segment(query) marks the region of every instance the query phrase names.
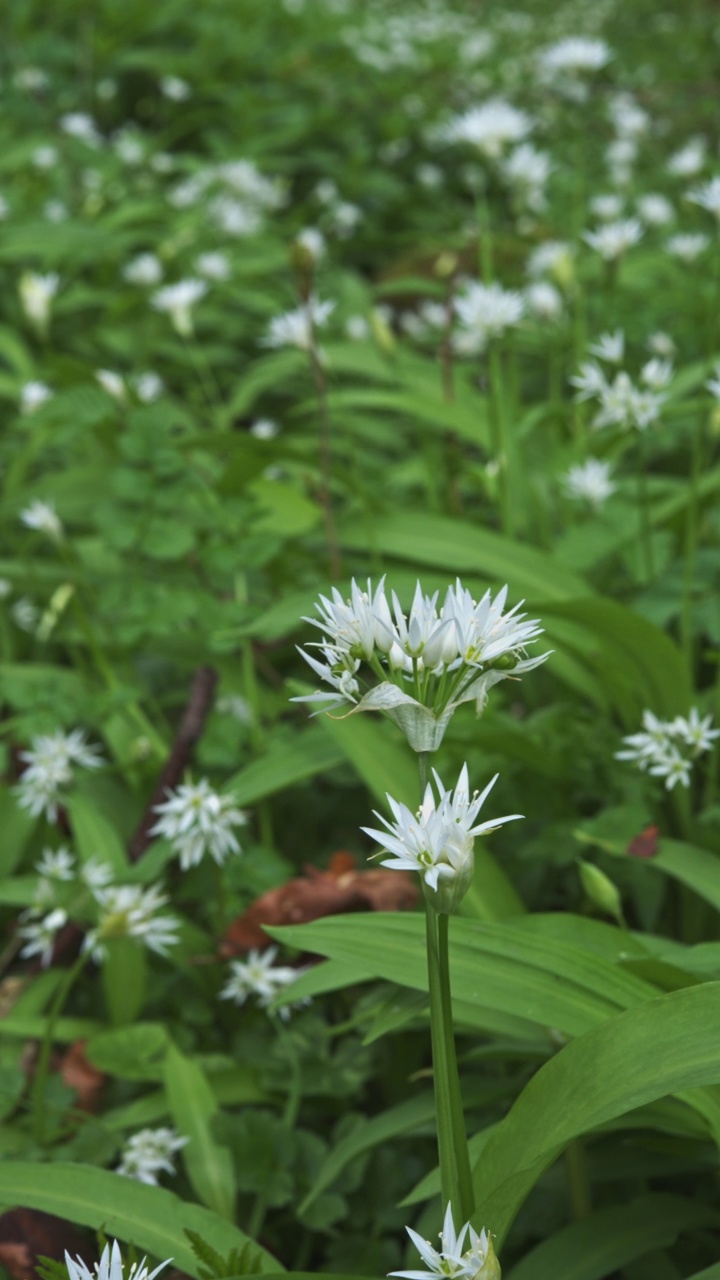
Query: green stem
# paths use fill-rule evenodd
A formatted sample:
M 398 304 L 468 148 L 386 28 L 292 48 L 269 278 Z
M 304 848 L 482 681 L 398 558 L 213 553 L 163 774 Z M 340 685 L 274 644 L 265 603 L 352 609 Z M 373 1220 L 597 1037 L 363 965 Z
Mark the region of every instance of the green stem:
M 439 974 L 446 1048 L 446 1081 L 450 1097 L 454 1150 L 460 1196 L 460 1222 L 469 1221 L 474 1211 L 475 1201 L 469 1157 L 453 1027 L 449 961 L 449 915 L 438 915 Z
M 46 1098 L 51 1054 L 54 1035 L 57 1023 L 68 996 L 87 959 L 87 953 L 81 952 L 72 966 L 64 972 L 49 1011 L 45 1031 L 41 1045 L 35 1077 L 32 1088 L 33 1135 L 36 1143 L 41 1147 L 45 1142 Z
M 438 915 L 427 900 L 425 905 L 432 1055 L 439 1165 L 440 1173 L 442 1211 L 450 1202 L 456 1215 L 460 1200 L 460 1190 L 454 1152 L 454 1125 L 449 1091 L 446 1086 L 447 1045 L 446 1040 L 446 1020 L 444 1014 L 440 970 L 438 927 Z
M 502 530 L 507 536 L 512 536 L 514 531 L 514 521 L 511 494 L 511 481 L 514 477 L 513 441 L 507 425 L 506 417 L 501 354 L 495 344 L 491 342 L 488 355 L 489 361 L 491 413 L 490 418 L 493 425 L 493 445 L 498 465 L 498 479 Z
M 420 790 L 420 801 L 422 802 L 427 784 L 428 778 L 429 751 L 422 751 L 418 753 L 418 763 Z
M 702 463 L 703 417 L 698 417 L 693 433 L 688 501 L 685 531 L 683 590 L 681 613 L 681 638 L 689 670 L 692 674 L 693 644 L 693 587 L 698 539 L 698 489 Z
M 655 576 L 648 510 L 647 479 L 645 467 L 645 453 L 641 434 L 638 433 L 638 447 L 636 455 L 638 500 L 640 523 L 640 539 L 644 568 L 644 577 L 646 582 L 651 582 Z

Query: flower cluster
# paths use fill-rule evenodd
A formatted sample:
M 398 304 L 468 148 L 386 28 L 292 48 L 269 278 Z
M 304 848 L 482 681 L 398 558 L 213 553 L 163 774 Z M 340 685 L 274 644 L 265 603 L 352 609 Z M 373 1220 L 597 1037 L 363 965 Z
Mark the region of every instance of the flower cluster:
M 609 463 L 596 458 L 588 458 L 585 463 L 572 466 L 566 474 L 564 480 L 567 493 L 573 498 L 587 501 L 595 510 L 599 509 L 614 491 L 616 487 L 610 478 L 611 470 Z
M 151 835 L 162 836 L 170 840 L 179 859 L 181 868 L 185 870 L 200 863 L 207 852 L 219 866 L 231 853 L 240 854 L 241 847 L 231 828 L 246 824 L 245 814 L 235 807 L 231 796 L 216 793 L 206 779 L 199 782 L 182 784 L 169 794 L 168 801 L 154 807 L 154 812 L 162 816 L 150 831 Z
M 519 819 L 524 815 L 509 815 L 476 824 L 476 819 L 485 800 L 497 780 L 497 773 L 481 793 L 470 794 L 467 765 L 463 765 L 455 791 L 445 790 L 437 771 L 433 771 L 438 798 L 434 794 L 432 785 L 428 781 L 420 809 L 414 815 L 407 806 L 386 795 L 394 820 L 389 822 L 374 810 L 375 815 L 387 830 L 383 831 L 366 827 L 361 829 L 382 846 L 383 865 L 392 869 L 418 871 L 424 881 L 426 895 L 441 914 L 454 913 L 472 881 L 474 837 L 492 831 L 507 822 Z
M 720 731 L 712 728 L 712 718 L 709 714 L 701 719 L 698 709 L 693 707 L 687 717 L 678 716 L 670 721 L 662 721 L 649 710 L 644 710 L 642 719 L 643 731 L 624 737 L 626 749 L 616 753 L 617 759 L 636 763 L 641 770 L 655 776 L 665 778 L 665 788 L 670 790 L 678 783 L 689 788 L 693 762 L 699 756 L 712 748 L 713 740 L 720 736 Z
M 493 338 L 502 336 L 506 329 L 517 324 L 524 314 L 524 300 L 520 293 L 503 289 L 496 281 L 488 285 L 475 281 L 467 281 L 459 291 L 455 300 L 455 310 L 458 327 L 453 340 L 454 349 L 461 355 L 474 355 L 482 353 Z
M 426 1280 L 430 1277 L 446 1277 L 450 1280 L 499 1280 L 500 1269 L 490 1234 L 483 1228 L 479 1236 L 469 1223 L 464 1224 L 459 1233 L 455 1233 L 451 1204 L 447 1205 L 441 1237 L 441 1247 L 439 1251 L 410 1227 L 405 1228 L 428 1269 L 423 1271 L 397 1271 L 388 1274 L 408 1280 Z M 470 1247 L 462 1251 L 469 1231 Z
M 619 427 L 623 430 L 643 431 L 658 420 L 667 397 L 665 391 L 673 375 L 672 363 L 653 357 L 644 364 L 640 372 L 638 385 L 625 370 L 618 370 L 611 379 L 600 364 L 594 361 L 587 361 L 582 364 L 579 373 L 569 380 L 577 389 L 577 399 L 581 401 L 596 399 L 600 405 L 591 425 L 597 429 L 609 426 Z M 602 335 L 597 344 L 589 349 L 592 353 L 607 364 L 618 364 L 624 357 L 624 335 L 619 333 Z
M 65 734 L 60 730 L 50 735 L 41 735 L 33 739 L 30 749 L 20 753 L 20 760 L 27 766 L 14 790 L 21 808 L 27 808 L 34 817 L 44 813 L 49 822 L 57 821 L 58 807 L 62 800 L 64 790 L 74 782 L 74 766 L 90 769 L 99 767 L 104 763 L 97 748 L 87 743 L 83 732 L 77 729 Z
M 114 1241 L 112 1245 L 106 1244 L 99 1262 L 95 1264 L 92 1270 L 78 1257 L 74 1260 L 66 1250 L 65 1259 L 69 1280 L 125 1280 L 123 1263 L 118 1243 Z M 150 1272 L 144 1258 L 138 1263 L 134 1263 L 130 1266 L 126 1280 L 153 1280 L 173 1259 L 166 1259 Z
M 526 620 L 526 615 L 518 612 L 520 603 L 504 614 L 508 589 L 505 585 L 493 599 L 489 589 L 478 603 L 460 581 L 448 588 L 442 605 L 438 607 L 439 592 L 427 596 L 418 581 L 409 615 L 404 612 L 394 590 L 388 602 L 383 578 L 374 590 L 369 580 L 365 592 L 353 581 L 348 601 L 333 587 L 331 598 L 320 596 L 319 619 L 304 618 L 323 633 L 323 639 L 313 645 L 320 652 L 317 658 L 299 648 L 308 664 L 333 691 L 320 691 L 293 700 L 325 703 L 328 710 L 350 705 L 351 711 L 382 710 L 399 726 L 415 751 L 437 750 L 454 710 L 463 702 L 474 700 L 479 715 L 492 685 L 505 678 L 518 675 L 539 665 L 549 654 L 526 658 L 525 647 L 543 632 L 537 620 Z M 373 678 L 379 682 L 363 692 Z
M 272 946 L 262 952 L 255 948 L 249 952 L 246 960 L 233 960 L 230 965 L 231 975 L 220 994 L 220 999 L 231 999 L 239 1006 L 244 1005 L 250 996 L 255 996 L 259 1007 L 265 1009 L 269 1007 L 278 994 L 297 980 L 302 971 L 288 966 L 275 965 L 278 947 Z M 284 1019 L 289 1018 L 291 1008 L 308 1003 L 307 999 L 295 1005 L 287 1005 L 278 1010 L 279 1016 Z
M 156 886 L 124 885 L 113 884 L 113 869 L 99 858 L 88 859 L 78 865 L 72 853 L 65 846 L 55 849 L 45 849 L 35 867 L 38 877 L 31 906 L 23 913 L 18 934 L 24 943 L 20 953 L 23 958 L 39 955 L 43 966 L 50 965 L 57 934 L 71 918 L 88 929 L 82 948 L 98 963 L 104 959 L 108 940 L 128 937 L 161 955 L 177 941 L 178 922 L 176 918 L 158 913 L 168 900 Z
M 155 1186 L 158 1181 L 158 1173 L 163 1172 L 173 1175 L 175 1171 L 173 1157 L 187 1142 L 189 1138 L 179 1135 L 173 1128 L 163 1127 L 155 1129 L 146 1128 L 131 1136 L 125 1144 L 116 1173 Z

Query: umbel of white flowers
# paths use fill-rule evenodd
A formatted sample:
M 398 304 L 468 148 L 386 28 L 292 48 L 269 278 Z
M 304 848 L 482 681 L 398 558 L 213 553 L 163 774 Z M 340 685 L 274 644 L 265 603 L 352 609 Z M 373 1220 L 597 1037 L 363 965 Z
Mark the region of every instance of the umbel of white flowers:
M 397 1271 L 388 1274 L 408 1280 L 428 1280 L 433 1277 L 445 1277 L 451 1280 L 500 1280 L 501 1270 L 494 1248 L 491 1235 L 483 1228 L 479 1235 L 469 1223 L 464 1224 L 456 1235 L 451 1204 L 447 1204 L 441 1236 L 441 1249 L 437 1250 L 410 1227 L 405 1228 L 428 1269 L 413 1271 Z M 470 1246 L 462 1251 L 469 1231 Z
M 114 1241 L 112 1245 L 106 1244 L 99 1262 L 95 1263 L 92 1270 L 78 1257 L 74 1260 L 66 1250 L 65 1259 L 69 1280 L 153 1280 L 173 1259 L 166 1259 L 150 1272 L 143 1257 L 141 1262 L 132 1264 L 128 1270 L 127 1277 L 124 1276 L 124 1267 L 118 1243 Z
M 623 737 L 625 749 L 615 753 L 617 759 L 635 763 L 642 771 L 664 779 L 666 789 L 670 790 L 678 783 L 685 788 L 689 787 L 694 759 L 712 749 L 715 738 L 720 737 L 720 730 L 713 728 L 711 714 L 701 718 L 698 709 L 693 707 L 687 717 L 677 716 L 672 721 L 662 721 L 649 710 L 645 710 L 642 717 L 643 731 Z
M 519 819 L 524 815 L 509 815 L 476 824 L 478 813 L 498 778 L 497 773 L 481 793 L 469 793 L 468 768 L 464 764 L 454 791 L 445 790 L 436 770 L 432 770 L 438 795 L 437 801 L 431 783 L 427 784 L 420 808 L 415 814 L 388 794 L 387 798 L 394 820 L 391 824 L 375 810 L 375 815 L 387 830 L 361 828 L 382 846 L 382 865 L 392 869 L 417 871 L 421 875 L 425 896 L 439 914 L 451 914 L 456 911 L 472 882 L 474 861 L 474 839 L 510 821 Z
M 391 596 L 392 608 L 386 596 L 383 578 L 374 590 L 369 579 L 365 592 L 353 580 L 348 601 L 333 587 L 331 598 L 321 596 L 317 608 L 320 618 L 303 618 L 323 632 L 322 639 L 311 646 L 319 651 L 318 658 L 299 648 L 301 655 L 333 692 L 319 691 L 292 700 L 324 703 L 327 710 L 350 706 L 348 713 L 371 710 L 384 711 L 401 729 L 416 752 L 437 750 L 454 711 L 461 704 L 474 699 L 478 715 L 483 710 L 490 687 L 507 677 L 516 677 L 542 663 L 550 654 L 526 658 L 525 646 L 543 633 L 537 620 L 526 620 L 519 604 L 504 614 L 508 589 L 505 585 L 493 599 L 489 589 L 478 603 L 458 579 L 447 591 L 442 605 L 438 608 L 439 592 L 425 596 L 418 581 L 409 615 L 405 614 L 394 591 Z

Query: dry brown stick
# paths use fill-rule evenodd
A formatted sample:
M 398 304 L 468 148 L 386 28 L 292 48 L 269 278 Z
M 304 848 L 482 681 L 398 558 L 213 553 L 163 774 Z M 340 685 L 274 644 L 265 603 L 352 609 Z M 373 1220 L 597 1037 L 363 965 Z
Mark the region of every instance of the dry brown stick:
M 155 807 L 167 799 L 167 792 L 173 789 L 181 779 L 195 744 L 201 736 L 207 716 L 211 708 L 218 677 L 217 671 L 209 666 L 202 666 L 195 671 L 189 697 L 167 760 L 136 831 L 130 842 L 128 851 L 131 861 L 137 861 L 153 841 L 149 833 L 156 820 Z

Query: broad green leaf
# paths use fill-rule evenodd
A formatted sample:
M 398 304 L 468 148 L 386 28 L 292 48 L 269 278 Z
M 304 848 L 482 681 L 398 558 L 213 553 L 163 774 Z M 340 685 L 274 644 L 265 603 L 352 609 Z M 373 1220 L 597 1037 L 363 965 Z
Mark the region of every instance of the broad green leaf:
M 502 1241 L 529 1191 L 545 1169 L 574 1138 L 655 1099 L 720 1082 L 720 983 L 710 983 L 658 997 L 612 1018 L 570 1043 L 536 1073 L 490 1138 L 474 1171 L 476 1202 L 475 1226 L 484 1225 Z
M 319 727 L 314 726 L 300 733 L 296 733 L 291 741 L 271 744 L 267 754 L 259 757 L 229 780 L 225 787 L 239 804 L 251 804 L 332 768 L 344 759 L 344 754 Z
M 116 876 L 121 879 L 129 864 L 125 849 L 115 829 L 93 800 L 84 794 L 76 792 L 70 796 L 66 804 L 75 846 L 83 863 L 92 858 L 99 858 L 110 865 Z
M 318 523 L 321 517 L 321 509 L 298 489 L 290 485 L 264 478 L 260 478 L 248 486 L 248 491 L 257 501 L 260 513 L 253 521 L 253 532 L 285 538 L 296 537 L 306 533 Z
M 345 719 L 341 711 L 318 716 L 318 724 L 331 740 L 351 762 L 377 801 L 386 809 L 386 792 L 414 810 L 418 803 L 419 787 L 417 767 L 413 755 L 398 732 L 384 718 L 367 715 Z
M 203 1202 L 225 1218 L 233 1220 L 235 1203 L 235 1177 L 231 1152 L 216 1141 L 211 1130 L 212 1118 L 219 1113 L 218 1104 L 206 1077 L 199 1065 L 181 1053 L 174 1044 L 169 1044 L 166 1054 L 164 1080 L 171 1112 L 176 1127 L 181 1134 L 190 1140 L 182 1150 L 182 1160 L 193 1189 Z
M 0 872 L 1 877 L 9 876 L 21 860 L 24 850 L 37 821 L 27 810 L 20 808 L 17 797 L 7 788 L 1 788 L 0 793 Z
M 135 1021 L 141 1010 L 144 1002 L 147 977 L 147 958 L 143 947 L 130 938 L 108 939 L 106 945 L 106 955 L 101 967 L 102 984 L 110 1020 L 113 1026 L 127 1025 Z
M 652 998 L 657 990 L 598 954 L 552 936 L 538 936 L 524 918 L 486 925 L 456 917 L 452 921 L 450 950 L 452 987 L 458 1021 L 476 1028 L 498 1028 L 500 1018 L 520 1019 L 514 1030 L 532 1038 L 533 1024 L 577 1036 L 618 1011 Z M 329 917 L 305 925 L 268 928 L 268 932 L 289 945 L 326 956 L 345 965 L 357 964 L 359 974 L 379 977 L 418 990 L 427 990 L 427 968 L 423 918 L 416 914 L 381 913 L 376 915 Z
M 720 911 L 720 857 L 712 852 L 682 841 L 672 840 L 662 836 L 652 857 L 643 860 L 645 865 L 669 876 L 690 888 L 716 909 Z M 620 840 L 603 835 L 598 822 L 598 835 L 594 834 L 592 822 L 574 832 L 575 838 L 585 844 L 595 845 L 607 852 L 628 860 L 627 844 L 637 834 L 637 830 L 628 830 L 627 840 Z
M 459 574 L 466 572 L 485 576 L 491 581 L 510 584 L 510 604 L 522 598 L 532 602 L 563 601 L 591 595 L 590 590 L 582 578 L 560 567 L 551 555 L 488 530 L 460 520 L 426 513 L 400 512 L 374 521 L 371 528 L 361 522 L 340 526 L 340 542 L 344 548 L 371 553 L 385 559 L 407 560 L 415 564 L 447 570 L 450 582 Z
M 137 1129 L 165 1120 L 170 1114 L 170 1105 L 165 1089 L 154 1090 L 131 1102 L 112 1109 L 103 1114 L 103 1124 L 114 1129 Z M 268 1095 L 258 1086 L 253 1069 L 238 1064 L 229 1070 L 208 1073 L 207 1079 L 213 1094 L 219 1105 L 233 1105 L 268 1101 Z
M 209 1240 L 220 1253 L 227 1255 L 234 1249 L 242 1250 L 250 1239 L 235 1225 L 200 1205 L 188 1203 L 163 1188 L 143 1184 L 96 1167 L 68 1163 L 43 1165 L 36 1162 L 6 1161 L 0 1168 L 0 1204 L 41 1210 L 80 1225 L 103 1231 L 108 1238 L 117 1238 L 158 1259 L 172 1258 L 176 1267 L 193 1277 L 199 1278 L 199 1265 L 183 1233 L 186 1228 Z M 273 1276 L 283 1270 L 282 1264 L 259 1246 L 254 1246 Z
M 159 1081 L 163 1079 L 163 1064 L 168 1045 L 168 1035 L 163 1023 L 142 1022 L 131 1025 L 103 1031 L 89 1040 L 86 1049 L 87 1056 L 94 1065 L 108 1074 L 122 1079 L 142 1081 L 146 1080 Z
M 671 1247 L 682 1232 L 703 1227 L 718 1227 L 720 1214 L 705 1205 L 672 1195 L 651 1194 L 625 1204 L 596 1211 L 582 1221 L 576 1222 L 555 1233 L 527 1254 L 507 1275 L 507 1280 L 601 1280 L 655 1249 Z

